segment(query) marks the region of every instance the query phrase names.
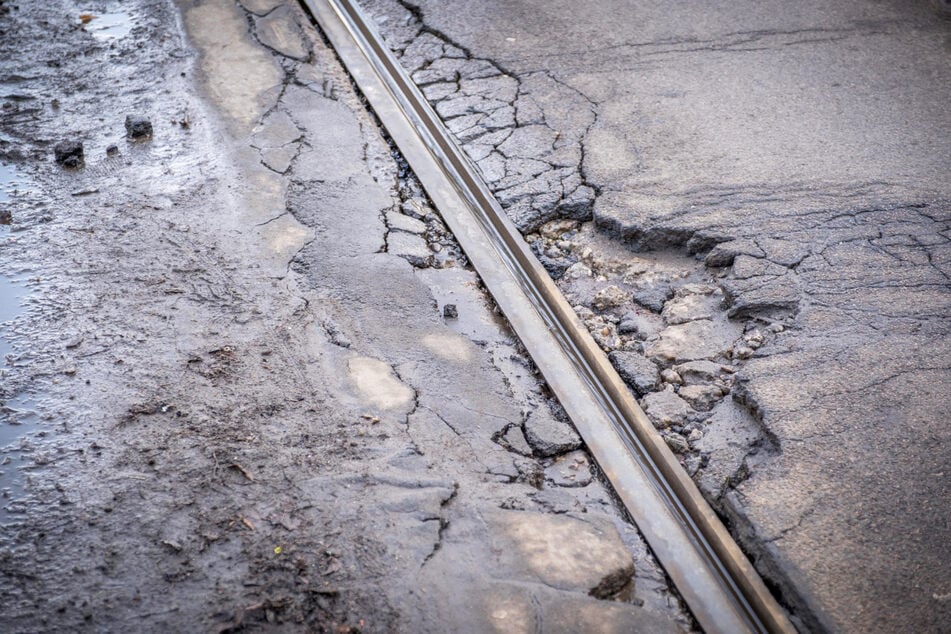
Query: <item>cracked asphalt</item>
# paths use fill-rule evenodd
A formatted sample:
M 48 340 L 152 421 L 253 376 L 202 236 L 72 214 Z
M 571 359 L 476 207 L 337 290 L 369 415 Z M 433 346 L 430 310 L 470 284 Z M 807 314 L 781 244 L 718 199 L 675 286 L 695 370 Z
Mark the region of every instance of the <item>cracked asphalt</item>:
M 946 424 L 950 379 L 951 238 L 949 22 L 928 2 L 762 3 L 465 2 L 366 0 L 383 35 L 482 173 L 655 423 L 803 630 L 937 632 L 951 628 L 948 569 L 951 440 Z

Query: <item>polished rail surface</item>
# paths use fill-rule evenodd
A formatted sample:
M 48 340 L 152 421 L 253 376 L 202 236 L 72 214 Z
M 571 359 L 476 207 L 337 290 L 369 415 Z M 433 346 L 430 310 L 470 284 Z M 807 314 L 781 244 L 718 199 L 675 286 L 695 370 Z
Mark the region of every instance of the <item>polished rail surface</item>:
M 423 186 L 583 438 L 593 456 L 705 632 L 795 632 L 791 622 L 635 401 L 609 362 L 493 196 L 479 174 L 355 2 L 348 0 L 303 0 Z

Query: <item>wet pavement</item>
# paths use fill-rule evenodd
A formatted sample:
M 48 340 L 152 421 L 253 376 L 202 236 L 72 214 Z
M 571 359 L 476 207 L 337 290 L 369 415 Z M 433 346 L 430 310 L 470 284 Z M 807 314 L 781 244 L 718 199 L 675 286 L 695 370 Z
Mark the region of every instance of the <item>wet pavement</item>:
M 392 150 L 325 43 L 294 4 L 260 0 L 186 2 L 140 0 L 81 13 L 64 0 L 0 13 L 0 80 L 18 85 L 0 113 L 0 159 L 30 180 L 30 195 L 16 198 L 9 227 L 1 227 L 0 279 L 18 280 L 22 307 L 5 301 L 7 356 L 0 385 L 3 418 L 0 535 L 0 629 L 6 631 L 298 631 L 302 632 L 475 631 L 690 631 L 693 622 L 556 404 L 411 173 Z M 56 163 L 65 142 L 84 148 L 75 168 Z M 13 68 L 14 51 L 30 51 L 30 77 Z
M 804 630 L 944 632 L 951 624 L 947 578 L 949 528 L 946 521 L 951 440 L 943 423 L 944 400 L 951 391 L 951 291 L 951 192 L 948 187 L 951 80 L 948 71 L 949 22 L 927 2 L 769 3 L 586 3 L 418 2 L 364 1 L 388 42 L 457 138 L 637 396 L 648 415 Z

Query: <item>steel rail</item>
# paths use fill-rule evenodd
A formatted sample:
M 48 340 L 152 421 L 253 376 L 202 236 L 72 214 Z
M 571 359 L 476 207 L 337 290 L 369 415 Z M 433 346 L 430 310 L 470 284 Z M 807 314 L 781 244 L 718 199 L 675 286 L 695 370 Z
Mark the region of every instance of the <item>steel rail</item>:
M 472 164 L 358 6 L 352 0 L 303 0 L 421 183 L 578 430 L 595 459 L 702 628 L 708 632 L 796 632 L 785 613 L 644 414 L 607 359 L 514 226 Z

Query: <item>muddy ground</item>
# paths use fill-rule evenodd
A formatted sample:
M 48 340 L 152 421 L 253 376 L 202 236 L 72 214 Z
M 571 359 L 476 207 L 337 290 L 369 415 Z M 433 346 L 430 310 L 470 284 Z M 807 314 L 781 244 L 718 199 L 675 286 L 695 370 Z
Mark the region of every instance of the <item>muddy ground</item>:
M 693 624 L 632 524 L 625 518 L 582 445 L 413 179 L 389 147 L 323 40 L 294 5 L 262 0 L 93 2 L 80 8 L 65 0 L 39 4 L 5 0 L 0 6 L 0 155 L 4 224 L 0 225 L 0 278 L 2 449 L 0 456 L 0 629 L 6 632 L 143 631 L 684 631 Z M 83 143 L 83 157 L 70 167 L 69 152 L 62 142 Z

